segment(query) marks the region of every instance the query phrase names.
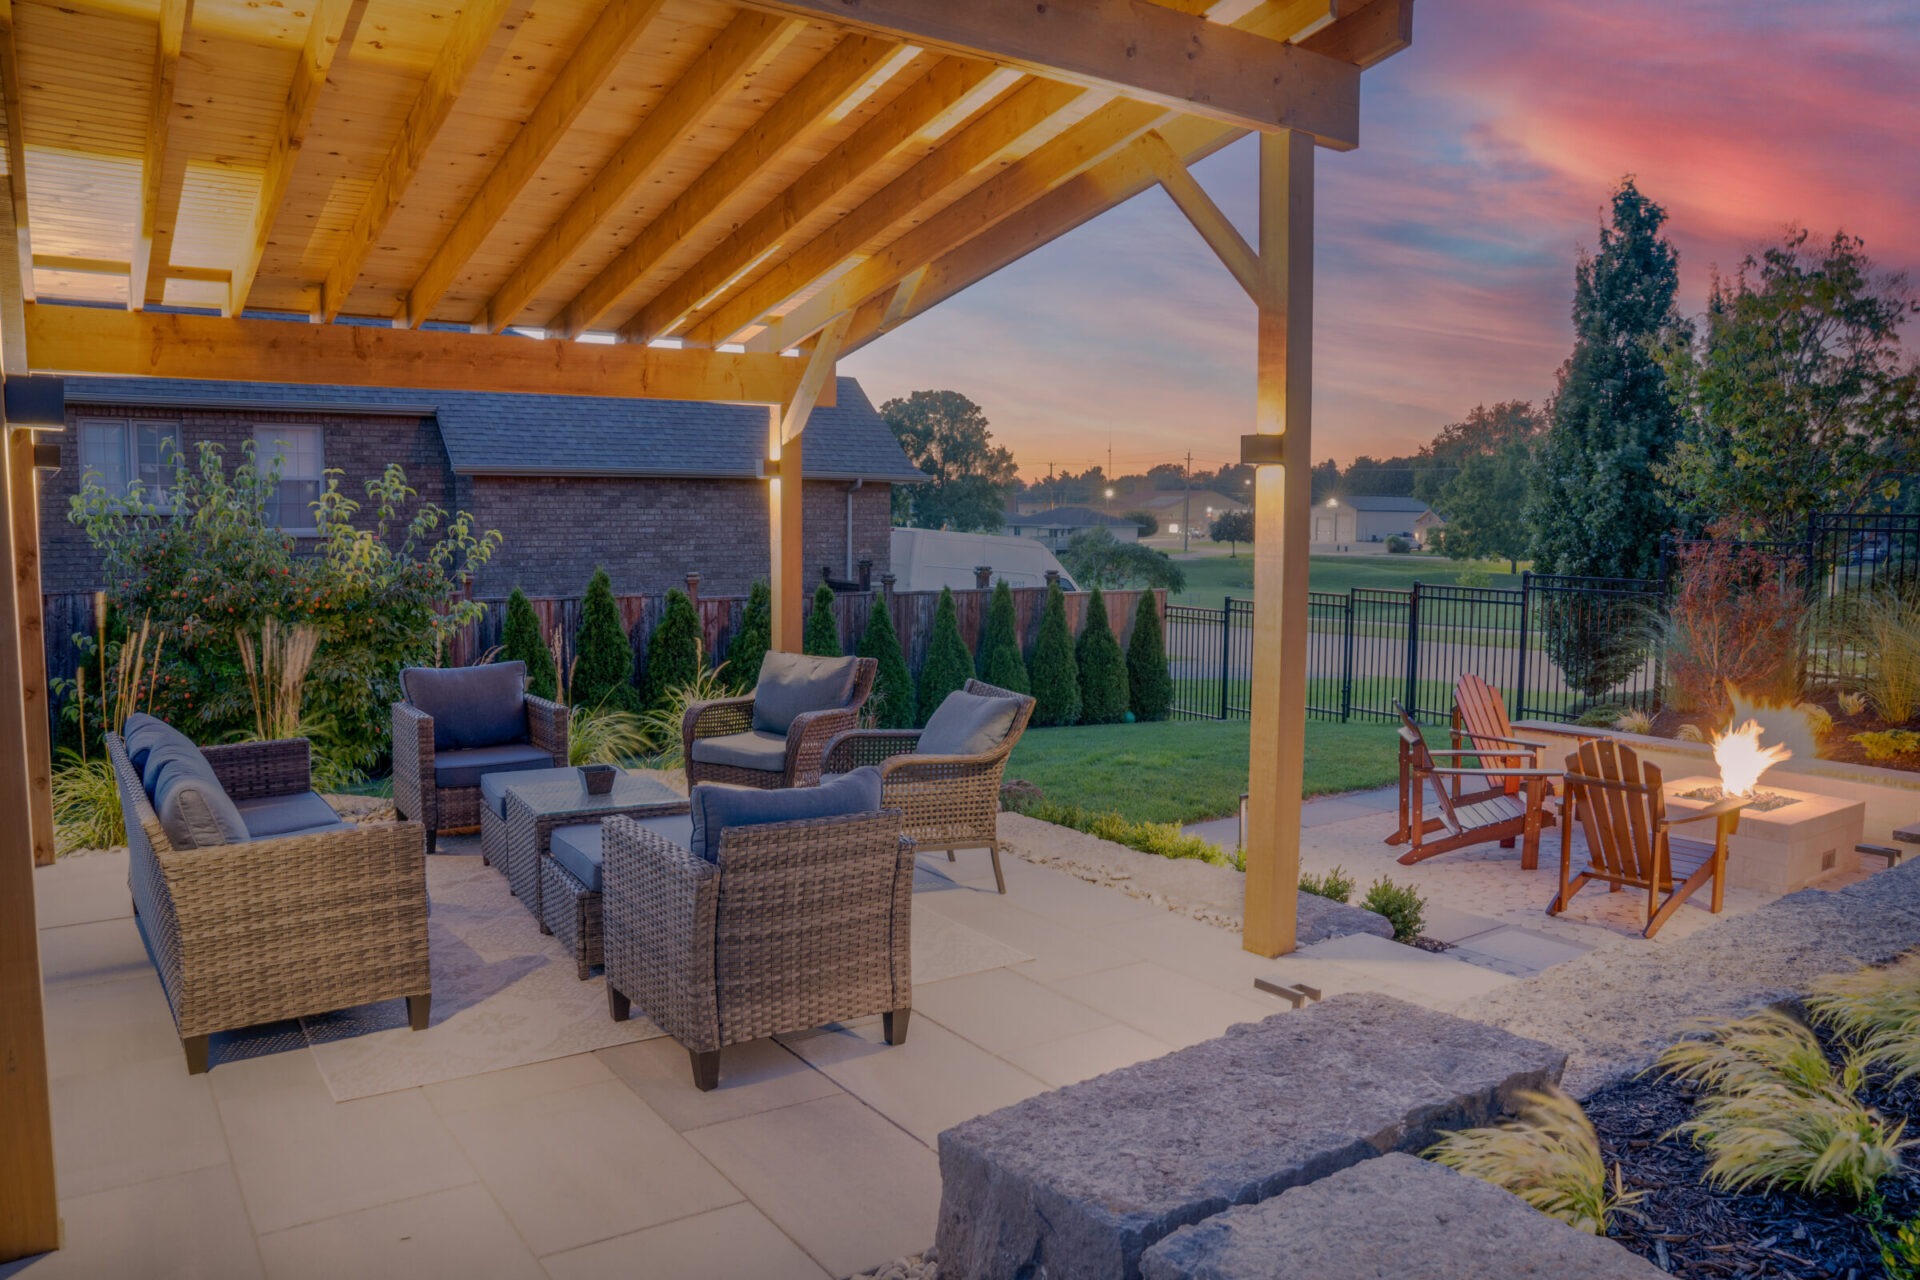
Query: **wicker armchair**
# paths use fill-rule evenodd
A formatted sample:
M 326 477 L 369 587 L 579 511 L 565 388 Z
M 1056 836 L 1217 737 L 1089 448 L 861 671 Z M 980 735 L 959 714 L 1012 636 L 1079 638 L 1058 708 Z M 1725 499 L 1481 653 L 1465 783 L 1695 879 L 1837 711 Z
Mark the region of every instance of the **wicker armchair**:
M 784 763 L 780 770 L 762 770 L 694 760 L 694 745 L 697 740 L 745 733 L 753 728 L 754 695 L 747 695 L 690 704 L 683 718 L 683 757 L 688 783 L 716 782 L 770 789 L 814 785 L 822 772 L 821 761 L 828 743 L 836 736 L 857 728 L 861 710 L 870 693 L 877 673 L 877 659 L 860 658 L 856 661 L 853 688 L 846 706 L 804 713 L 794 719 L 787 733 Z
M 371 823 L 209 848 L 174 850 L 118 735 L 108 735 L 107 746 L 127 819 L 130 893 L 182 1041 L 190 1074 L 207 1071 L 210 1033 L 406 997 L 414 1030 L 427 1026 L 431 1000 L 424 851 L 421 826 L 414 822 Z M 205 747 L 202 752 L 228 796 L 236 803 L 309 791 L 309 745 L 304 739 Z
M 446 786 L 436 782 L 435 718 L 407 701 L 392 703 L 393 788 L 395 807 L 400 816 L 420 822 L 425 829 L 427 852 L 434 852 L 439 831 L 478 827 L 482 803 L 477 778 L 472 785 Z M 529 694 L 524 699 L 529 743 L 545 754 L 537 763 L 519 763 L 508 766 L 512 769 L 565 767 L 569 761 L 569 708 Z
M 989 752 L 966 756 L 913 754 L 922 734 L 918 731 L 863 730 L 842 734 L 829 744 L 823 758 L 822 773 L 840 774 L 871 764 L 881 769 L 884 805 L 904 813 L 906 834 L 920 850 L 945 850 L 952 861 L 958 848 L 988 848 L 1000 894 L 1006 892 L 997 833 L 1001 784 L 1008 757 L 1027 726 L 1036 702 L 1033 698 L 970 678 L 963 689 L 970 694 L 1017 699 L 1021 705 L 1003 739 Z
M 714 863 L 628 819 L 616 816 L 603 822 L 603 937 L 610 1015 L 624 1021 L 633 1004 L 688 1050 L 697 1088 L 717 1087 L 721 1047 L 881 1012 L 888 1044 L 905 1041 L 911 1006 L 910 924 L 914 856 L 897 810 L 870 813 L 726 829 Z

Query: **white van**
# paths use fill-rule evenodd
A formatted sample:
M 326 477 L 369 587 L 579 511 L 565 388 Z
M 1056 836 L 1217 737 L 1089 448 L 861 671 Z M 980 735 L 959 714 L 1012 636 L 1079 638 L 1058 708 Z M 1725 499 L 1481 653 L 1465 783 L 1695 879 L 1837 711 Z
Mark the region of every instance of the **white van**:
M 891 532 L 891 565 L 897 591 L 937 591 L 945 586 L 958 590 L 976 587 L 976 566 L 990 567 L 993 581 L 1004 579 L 1013 587 L 1045 587 L 1048 571 L 1059 572 L 1063 589 L 1071 591 L 1078 589 L 1052 552 L 1039 542 L 1020 537 L 896 527 Z

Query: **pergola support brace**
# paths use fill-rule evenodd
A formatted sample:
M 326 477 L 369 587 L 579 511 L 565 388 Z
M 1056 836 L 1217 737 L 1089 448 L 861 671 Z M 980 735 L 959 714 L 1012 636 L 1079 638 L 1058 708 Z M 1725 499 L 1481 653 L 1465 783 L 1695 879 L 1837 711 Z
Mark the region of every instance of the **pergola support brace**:
M 802 644 L 806 590 L 803 556 L 804 536 L 804 489 L 801 471 L 805 427 L 822 394 L 834 379 L 837 358 L 850 328 L 851 314 L 837 316 L 821 333 L 810 354 L 797 391 L 782 411 L 778 406 L 770 413 L 769 484 L 770 577 L 772 622 L 771 649 L 782 652 L 799 652 Z

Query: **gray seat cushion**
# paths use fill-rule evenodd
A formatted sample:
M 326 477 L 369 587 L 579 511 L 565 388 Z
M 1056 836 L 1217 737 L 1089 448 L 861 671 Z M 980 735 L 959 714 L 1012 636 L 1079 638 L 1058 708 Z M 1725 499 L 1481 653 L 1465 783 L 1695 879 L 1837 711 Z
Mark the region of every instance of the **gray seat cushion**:
M 971 756 L 989 752 L 1003 741 L 1019 709 L 1019 704 L 1015 699 L 974 694 L 956 690 L 946 697 L 930 718 L 917 743 L 915 754 L 957 756 Z
M 407 668 L 401 672 L 402 691 L 406 701 L 433 719 L 435 752 L 486 747 L 523 742 L 528 738 L 525 698 L 525 664 L 515 661 L 459 668 Z
M 143 773 L 151 750 L 161 744 L 193 747 L 192 741 L 181 732 L 154 716 L 137 712 L 127 716 L 122 735 L 128 757 L 136 772 Z
M 753 729 L 785 737 L 795 717 L 804 713 L 847 706 L 853 692 L 857 657 L 828 658 L 772 651 L 763 660 L 754 692 Z
M 589 822 L 556 828 L 550 836 L 550 855 L 591 892 L 603 892 L 602 824 Z M 637 824 L 683 849 L 691 848 L 692 820 L 689 814 L 636 819 Z
M 263 797 L 235 802 L 251 839 L 258 840 L 313 831 L 344 828 L 348 826 L 317 793 L 310 791 L 292 795 Z
M 691 851 L 710 861 L 717 861 L 723 832 L 730 827 L 770 824 L 878 811 L 881 803 L 881 781 L 878 769 L 868 766 L 839 777 L 832 782 L 814 787 L 771 790 L 711 784 L 698 784 L 691 793 Z
M 578 771 L 572 767 L 555 768 L 549 767 L 506 771 L 482 775 L 479 783 L 483 806 L 491 808 L 503 819 L 506 815 L 506 791 L 511 785 L 562 780 L 579 782 Z M 551 756 L 543 756 L 550 766 Z
M 243 817 L 197 751 L 189 755 L 161 746 L 148 758 L 153 784 L 150 795 L 157 816 L 174 849 L 200 849 L 244 842 L 251 838 Z
M 491 773 L 554 768 L 551 752 L 527 743 L 511 744 L 436 752 L 434 759 L 434 782 L 438 788 L 473 788 L 479 786 L 484 775 Z
M 756 729 L 732 734 L 696 739 L 693 745 L 692 756 L 696 762 L 780 773 L 785 767 L 787 739 L 782 735 Z

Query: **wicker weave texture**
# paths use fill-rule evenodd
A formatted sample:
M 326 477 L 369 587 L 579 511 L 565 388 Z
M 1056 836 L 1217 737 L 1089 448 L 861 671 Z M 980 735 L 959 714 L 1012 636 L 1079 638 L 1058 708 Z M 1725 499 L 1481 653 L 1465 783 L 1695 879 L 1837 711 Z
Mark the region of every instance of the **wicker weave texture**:
M 858 728 L 859 714 L 871 692 L 879 664 L 872 658 L 859 658 L 855 664 L 855 680 L 848 704 L 841 708 L 805 713 L 795 718 L 787 735 L 785 763 L 779 772 L 695 761 L 692 747 L 698 739 L 744 732 L 752 728 L 753 696 L 746 696 L 690 704 L 683 719 L 683 761 L 690 786 L 702 781 L 771 789 L 817 784 L 826 748 L 835 737 Z
M 577 802 L 550 812 L 541 802 L 544 787 L 510 786 L 506 792 L 505 870 L 511 891 L 537 920 L 546 921 L 542 905 L 543 863 L 548 861 L 552 832 L 560 827 L 593 822 L 611 815 L 637 816 L 660 816 L 688 812 L 689 800 L 657 785 L 659 797 L 638 803 L 623 799 L 619 789 L 597 799 L 600 803 L 579 804 L 577 791 L 569 796 Z
M 550 856 L 540 859 L 542 921 L 545 930 L 558 939 L 575 958 L 578 978 L 585 981 L 592 968 L 603 963 L 602 894 L 591 890 Z
M 480 825 L 482 804 L 479 787 L 441 788 L 435 784 L 433 719 L 410 703 L 392 703 L 393 785 L 396 812 L 422 823 L 430 836 L 442 831 L 469 829 Z M 548 752 L 556 768 L 569 764 L 569 708 L 529 694 L 525 699 L 530 743 Z

